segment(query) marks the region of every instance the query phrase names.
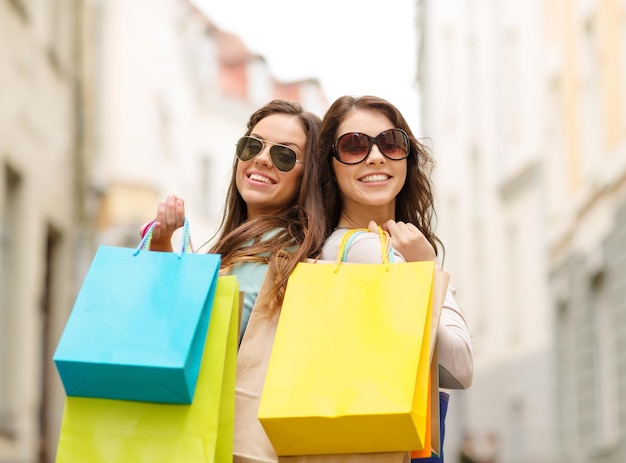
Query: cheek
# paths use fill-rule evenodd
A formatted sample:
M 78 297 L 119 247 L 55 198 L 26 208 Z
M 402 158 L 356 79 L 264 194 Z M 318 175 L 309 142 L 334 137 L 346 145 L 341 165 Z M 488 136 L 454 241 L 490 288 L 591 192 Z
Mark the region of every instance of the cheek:
M 333 165 L 333 169 L 332 169 L 334 177 L 340 193 L 344 193 L 349 185 L 349 170 L 348 172 L 349 167 L 334 161 Z
M 235 168 L 235 183 L 237 187 L 238 191 L 241 187 L 241 186 L 243 178 L 243 169 L 239 166 L 241 166 L 241 162 L 238 162 Z
M 234 180 L 236 189 L 238 193 L 244 197 L 244 201 L 247 196 L 247 192 L 249 188 L 248 184 L 247 184 L 245 172 L 248 167 L 249 161 L 247 162 L 238 161 L 235 170 L 235 176 Z
M 289 173 L 289 177 L 285 178 L 283 182 L 281 182 L 284 188 L 283 191 L 286 196 L 293 198 L 299 194 L 300 189 L 303 176 L 303 172 L 293 172 Z
M 407 179 L 408 165 L 406 161 L 404 162 L 403 162 L 401 170 L 400 175 L 403 180 L 403 184 L 405 183 Z

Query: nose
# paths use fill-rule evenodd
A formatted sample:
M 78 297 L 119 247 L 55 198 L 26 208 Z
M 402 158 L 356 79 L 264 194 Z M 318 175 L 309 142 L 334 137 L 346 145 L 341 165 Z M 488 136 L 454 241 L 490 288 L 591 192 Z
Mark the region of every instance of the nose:
M 374 143 L 368 156 L 366 160 L 367 164 L 373 164 L 382 163 L 386 162 L 386 159 L 380 150 L 377 144 Z
M 256 164 L 263 165 L 268 167 L 272 167 L 273 165 L 272 160 L 271 162 L 270 151 L 271 145 L 265 143 L 261 151 L 254 159 L 254 163 Z

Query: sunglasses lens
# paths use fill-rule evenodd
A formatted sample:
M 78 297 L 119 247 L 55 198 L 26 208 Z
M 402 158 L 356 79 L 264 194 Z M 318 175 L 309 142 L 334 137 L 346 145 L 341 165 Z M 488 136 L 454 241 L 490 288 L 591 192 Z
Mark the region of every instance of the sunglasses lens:
M 402 159 L 406 157 L 409 151 L 409 141 L 405 133 L 397 129 L 389 130 L 383 132 L 376 137 L 377 143 L 383 154 L 392 159 Z
M 236 154 L 238 158 L 242 161 L 246 161 L 250 160 L 260 153 L 263 149 L 263 145 L 262 141 L 256 139 L 251 137 L 241 137 L 236 146 Z
M 336 151 L 340 161 L 349 164 L 355 164 L 361 162 L 368 155 L 370 148 L 370 140 L 366 135 L 354 132 L 355 133 L 348 133 L 343 135 L 337 140 Z
M 295 151 L 285 146 L 276 145 L 271 147 L 270 151 L 270 155 L 273 163 L 275 167 L 279 170 L 283 172 L 287 172 L 292 170 L 295 166 L 297 157 Z
M 277 145 L 273 145 L 270 149 L 270 155 L 272 162 L 277 169 L 283 172 L 289 172 L 294 168 L 297 158 L 296 152 L 287 146 Z M 244 136 L 237 142 L 236 149 L 236 155 L 239 160 L 244 161 L 249 161 L 259 154 L 263 150 L 264 142 L 253 137 Z

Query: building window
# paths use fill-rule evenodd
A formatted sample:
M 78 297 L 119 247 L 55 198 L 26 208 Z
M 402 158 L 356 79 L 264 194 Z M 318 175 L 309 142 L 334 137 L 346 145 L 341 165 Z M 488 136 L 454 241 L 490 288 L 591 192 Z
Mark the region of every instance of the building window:
M 53 460 L 50 450 L 50 443 L 53 433 L 53 421 L 49 413 L 51 402 L 51 379 L 57 374 L 50 360 L 54 354 L 52 328 L 51 322 L 55 304 L 55 290 L 58 286 L 57 280 L 59 273 L 59 254 L 62 238 L 61 233 L 49 225 L 47 235 L 45 254 L 45 272 L 43 276 L 43 290 L 40 309 L 42 353 L 42 371 L 40 388 L 41 394 L 41 401 L 39 405 L 39 413 L 40 439 L 39 448 L 40 462 L 47 462 Z
M 523 276 L 521 269 L 520 247 L 518 229 L 516 224 L 511 223 L 507 228 L 506 241 L 507 239 L 506 260 L 507 275 L 506 282 L 508 309 L 508 318 L 507 322 L 508 328 L 508 337 L 511 347 L 518 347 L 522 340 L 522 313 L 523 307 L 519 304 L 523 296 L 520 289 L 520 283 Z
M 170 105 L 163 95 L 158 95 L 155 102 L 158 119 L 158 132 L 160 136 L 160 142 L 159 144 L 162 150 L 162 155 L 164 160 L 176 160 L 176 156 L 172 136 L 173 117 Z
M 487 272 L 488 265 L 486 256 L 490 255 L 485 250 L 485 237 L 484 224 L 487 222 L 485 218 L 485 210 L 482 192 L 482 187 L 484 184 L 484 178 L 481 171 L 483 158 L 477 145 L 473 144 L 471 150 L 469 175 L 469 179 L 471 183 L 471 213 L 473 244 L 473 255 L 476 263 L 475 268 L 475 284 L 477 288 L 486 288 L 488 279 Z M 484 308 L 488 307 L 488 296 L 486 291 L 476 291 L 476 307 L 481 309 L 475 313 L 475 326 L 478 332 L 485 332 L 488 328 L 489 322 L 489 318 Z
M 8 0 L 8 3 L 14 10 L 23 21 L 28 21 L 29 19 L 28 9 L 27 5 L 27 1 L 23 0 Z
M 455 83 L 458 75 L 458 65 L 455 52 L 457 38 L 454 30 L 450 28 L 446 28 L 443 41 L 443 52 L 442 57 L 445 61 L 444 69 L 446 70 L 441 77 L 444 82 L 444 87 L 448 93 L 444 103 L 444 122 L 443 126 L 449 129 L 454 128 L 456 121 L 456 114 L 458 110 L 458 89 Z
M 214 169 L 213 163 L 211 158 L 208 154 L 200 157 L 200 167 L 199 171 L 200 175 L 200 189 L 199 187 L 200 196 L 197 203 L 204 206 L 200 210 L 208 216 L 214 215 L 215 204 L 213 192 L 214 180 L 212 173 Z
M 513 399 L 510 405 L 510 426 L 511 436 L 514 436 L 510 443 L 509 455 L 511 456 L 511 463 L 524 463 L 525 461 L 526 442 L 524 428 L 525 415 L 524 410 L 524 402 L 520 399 Z
M 608 300 L 606 278 L 603 272 L 592 277 L 590 294 L 593 325 L 593 365 L 595 413 L 595 445 L 599 450 L 605 447 L 617 444 L 619 427 L 618 422 L 618 409 L 615 402 L 617 395 L 616 352 L 616 339 L 614 327 L 610 317 L 610 311 L 611 307 Z
M 505 144 L 512 147 L 516 146 L 520 141 L 521 137 L 520 128 L 522 127 L 521 120 L 521 99 L 522 83 L 521 76 L 524 70 L 520 65 L 520 46 L 517 31 L 513 30 L 507 30 L 504 34 L 502 45 L 504 49 L 502 64 L 503 66 L 504 82 L 506 82 L 506 89 L 503 89 L 503 98 L 504 120 L 502 121 L 504 125 Z M 508 159 L 508 163 L 514 163 L 517 159 Z
M 10 378 L 15 377 L 12 373 L 13 366 L 11 352 L 13 323 L 12 316 L 13 309 L 17 303 L 16 283 L 14 279 L 19 256 L 18 240 L 19 234 L 18 230 L 20 213 L 19 200 L 20 200 L 21 182 L 20 176 L 10 167 L 5 166 L 3 174 L 4 178 L 2 183 L 3 189 L 0 193 L 0 330 L 0 381 L 0 434 L 11 436 L 13 432 L 13 423 L 14 417 L 12 408 L 12 385 Z
M 567 302 L 562 301 L 557 305 L 556 322 L 556 334 L 555 370 L 557 387 L 556 406 L 559 429 L 559 445 L 564 456 L 575 455 L 579 449 L 579 445 L 577 395 L 578 397 L 576 361 L 577 344 L 573 310 Z
M 596 15 L 591 12 L 582 25 L 582 30 L 580 36 L 581 49 L 578 72 L 580 77 L 581 123 L 585 130 L 580 132 L 581 152 L 581 173 L 584 178 L 594 173 L 600 159 L 605 156 L 605 145 L 603 141 L 603 132 L 607 122 L 603 120 L 605 113 L 602 106 L 601 85 L 601 74 L 602 62 L 600 54 L 599 33 Z

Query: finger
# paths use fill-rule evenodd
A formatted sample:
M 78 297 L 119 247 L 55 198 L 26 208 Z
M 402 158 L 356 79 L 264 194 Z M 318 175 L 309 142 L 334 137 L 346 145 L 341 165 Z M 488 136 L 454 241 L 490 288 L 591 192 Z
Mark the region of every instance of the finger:
M 176 198 L 175 203 L 176 228 L 183 226 L 184 224 L 185 214 L 185 210 L 184 201 L 180 198 Z
M 176 213 L 176 196 L 170 195 L 166 198 L 165 209 L 165 225 L 169 228 L 175 228 L 177 220 Z
M 375 233 L 378 234 L 378 227 L 375 221 L 370 221 L 368 225 L 368 228 L 369 232 Z
M 388 221 L 388 225 L 390 228 L 390 235 L 392 230 L 396 236 L 401 237 L 408 238 L 417 234 L 421 235 L 421 233 L 417 227 L 411 223 L 407 223 L 400 221 L 396 222 L 392 221 Z
M 166 224 L 166 201 L 159 201 L 157 208 L 157 212 L 156 219 L 154 219 L 162 225 Z
M 388 220 L 388 221 L 384 223 L 384 227 L 388 233 L 392 236 L 400 234 L 399 233 L 399 228 L 397 224 L 394 220 Z
M 168 228 L 176 229 L 184 225 L 185 211 L 184 200 L 176 195 L 169 195 L 166 200 L 165 207 L 165 222 Z

